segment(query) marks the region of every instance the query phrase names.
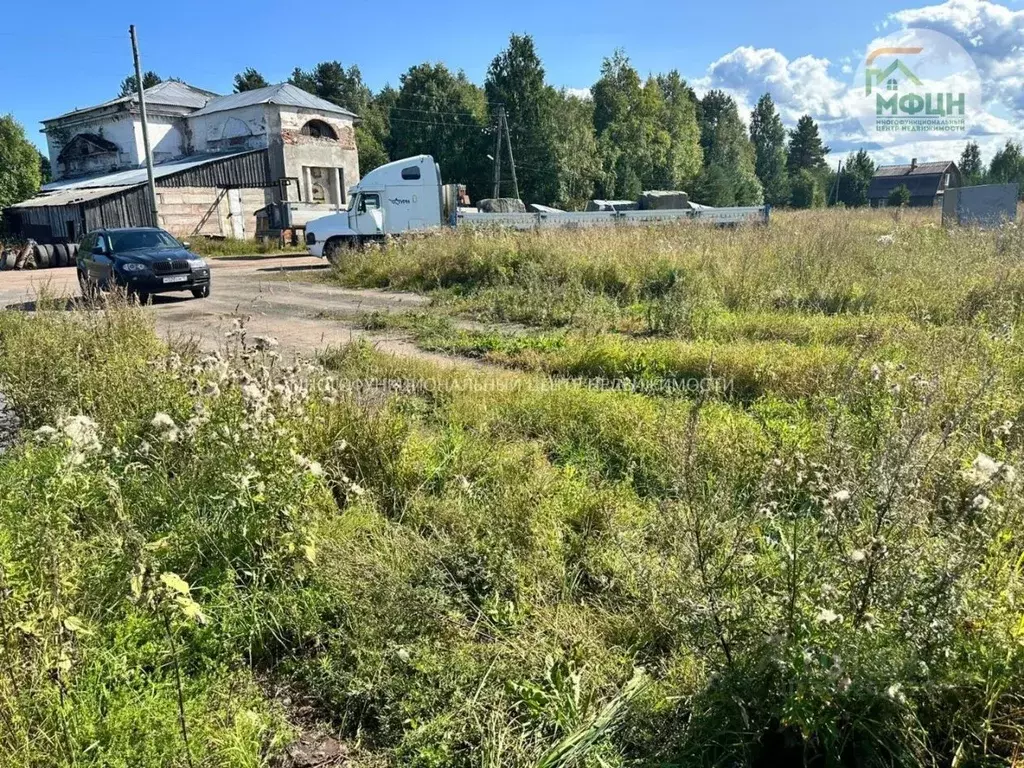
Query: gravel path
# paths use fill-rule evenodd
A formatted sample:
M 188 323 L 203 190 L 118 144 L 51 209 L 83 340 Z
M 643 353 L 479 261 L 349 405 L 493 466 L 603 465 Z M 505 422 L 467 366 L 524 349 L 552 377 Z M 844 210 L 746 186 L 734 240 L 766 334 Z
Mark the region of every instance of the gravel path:
M 7 449 L 13 446 L 17 439 L 20 426 L 20 421 L 13 409 L 13 407 L 8 401 L 2 392 L 0 392 L 0 454 L 4 453 Z

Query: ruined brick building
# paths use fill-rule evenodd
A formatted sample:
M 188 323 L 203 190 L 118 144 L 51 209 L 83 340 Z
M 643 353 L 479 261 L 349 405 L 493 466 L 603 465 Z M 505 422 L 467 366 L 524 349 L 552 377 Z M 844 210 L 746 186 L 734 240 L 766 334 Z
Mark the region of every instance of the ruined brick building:
M 345 206 L 347 189 L 359 181 L 359 167 L 354 131 L 357 115 L 287 83 L 222 97 L 181 82 L 163 82 L 146 90 L 147 116 L 156 177 L 159 221 L 153 222 L 148 203 L 141 117 L 136 94 L 74 111 L 43 122 L 54 181 L 45 185 L 37 197 L 6 209 L 7 222 L 14 231 L 42 242 L 74 242 L 94 227 L 159 225 L 180 236 L 203 235 L 250 238 L 255 232 L 256 212 L 271 202 L 298 201 L 323 206 L 325 212 Z

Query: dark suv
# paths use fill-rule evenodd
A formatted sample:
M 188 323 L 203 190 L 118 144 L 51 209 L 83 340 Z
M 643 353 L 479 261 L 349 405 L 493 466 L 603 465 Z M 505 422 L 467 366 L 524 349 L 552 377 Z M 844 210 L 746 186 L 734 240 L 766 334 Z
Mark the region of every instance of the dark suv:
M 210 292 L 210 268 L 203 259 L 187 250 L 188 244 L 181 243 L 164 230 L 156 228 L 98 229 L 87 234 L 80 244 L 77 260 L 77 275 L 84 296 L 90 296 L 98 290 L 110 290 L 120 285 L 144 304 L 153 293 L 175 291 L 191 291 L 196 298 L 206 298 Z

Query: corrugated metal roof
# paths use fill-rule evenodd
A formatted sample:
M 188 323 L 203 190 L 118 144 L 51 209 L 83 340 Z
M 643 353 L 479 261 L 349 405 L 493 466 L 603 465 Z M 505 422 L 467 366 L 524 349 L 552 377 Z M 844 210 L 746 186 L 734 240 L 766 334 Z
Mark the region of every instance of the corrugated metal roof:
M 915 176 L 919 175 L 940 174 L 944 173 L 954 161 L 940 161 L 938 162 L 918 163 L 915 168 L 909 164 L 901 165 L 881 166 L 876 169 L 875 177 L 906 176 L 911 175 Z
M 124 187 L 116 186 L 85 189 L 77 189 L 63 190 L 35 197 L 10 206 L 12 208 L 28 208 L 71 205 L 97 199 L 123 191 Z
M 147 182 L 147 174 L 146 167 L 101 175 L 55 181 L 43 186 L 41 191 L 51 191 L 73 189 L 85 189 L 101 187 L 128 187 Z M 210 163 L 253 152 L 264 151 L 261 149 L 225 153 L 196 155 L 160 164 L 154 166 L 154 176 L 158 179 Z
M 909 190 L 911 197 L 935 197 L 939 192 L 943 174 L 938 172 L 930 174 L 907 176 L 877 176 L 871 181 L 867 195 L 869 199 L 887 198 L 891 191 L 901 185 L 905 185 Z
M 197 88 L 186 83 L 175 81 L 164 81 L 144 90 L 147 104 L 177 106 L 195 109 L 201 108 L 213 98 L 217 97 L 216 93 Z M 121 103 L 137 103 L 138 98 L 137 94 L 131 94 L 88 107 L 76 109 L 53 118 L 43 120 L 43 124 L 81 113 L 88 112 Z
M 270 103 L 282 106 L 292 106 L 357 117 L 353 112 L 311 94 L 289 83 L 279 84 L 211 99 L 204 107 L 195 112 L 192 116 L 200 116 L 243 107 Z

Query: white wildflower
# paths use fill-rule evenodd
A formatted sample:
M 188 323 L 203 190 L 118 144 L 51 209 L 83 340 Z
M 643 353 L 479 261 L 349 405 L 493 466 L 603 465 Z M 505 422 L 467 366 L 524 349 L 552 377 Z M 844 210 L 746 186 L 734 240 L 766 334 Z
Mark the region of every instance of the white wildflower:
M 986 511 L 991 504 L 991 499 L 984 495 L 978 494 L 972 501 L 971 505 L 972 509 L 979 511 Z
M 54 441 L 58 435 L 58 430 L 51 426 L 43 426 L 36 430 L 33 434 L 34 439 L 38 442 L 45 443 Z
M 867 557 L 866 551 L 862 549 L 854 549 L 850 554 L 850 558 L 853 562 L 858 563 L 865 561 Z
M 210 381 L 205 383 L 202 392 L 203 395 L 209 397 L 217 397 L 220 393 L 220 389 L 217 383 Z
M 356 496 L 361 496 L 366 492 L 363 488 L 356 483 L 352 482 L 349 487 L 350 492 Z
M 309 459 L 298 453 L 292 453 L 292 460 L 299 469 L 316 477 L 323 477 L 324 471 L 320 463 Z
M 84 415 L 76 415 L 62 418 L 58 424 L 58 429 L 69 439 L 74 450 L 83 454 L 96 453 L 101 450 L 98 431 L 98 426 L 95 421 Z
M 259 351 L 268 351 L 278 346 L 279 343 L 277 339 L 268 335 L 258 335 L 253 337 L 254 347 Z
M 817 616 L 817 621 L 828 624 L 833 623 L 841 619 L 841 616 L 830 609 L 825 608 L 820 611 Z
M 886 691 L 886 695 L 892 700 L 900 702 L 905 702 L 906 698 L 902 691 L 902 685 L 897 682 L 889 686 Z
M 849 501 L 851 497 L 850 490 L 842 489 L 838 490 L 832 494 L 832 498 L 836 503 L 843 504 Z
M 159 430 L 167 430 L 174 429 L 176 425 L 172 417 L 171 418 L 168 414 L 161 412 L 156 413 L 151 422 L 152 428 Z
M 894 244 L 895 240 L 895 236 L 891 234 L 887 234 L 878 237 L 876 242 L 880 245 L 885 246 L 889 246 Z
M 846 692 L 852 686 L 852 681 L 849 675 L 844 675 L 837 683 L 837 690 L 841 693 Z
M 1016 479 L 1016 472 L 1013 467 L 1003 462 L 999 462 L 983 453 L 979 453 L 968 469 L 963 472 L 963 476 L 967 481 L 976 486 L 982 486 L 997 480 L 1003 480 L 1012 484 Z

